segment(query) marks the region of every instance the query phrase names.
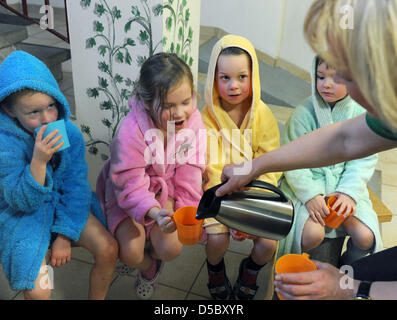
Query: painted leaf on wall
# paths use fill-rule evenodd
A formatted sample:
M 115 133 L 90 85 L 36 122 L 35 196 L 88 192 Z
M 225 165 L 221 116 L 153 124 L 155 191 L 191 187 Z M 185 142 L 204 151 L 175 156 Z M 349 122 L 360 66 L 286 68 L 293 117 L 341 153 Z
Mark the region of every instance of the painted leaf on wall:
M 194 61 L 191 55 L 191 46 L 193 35 L 193 29 L 189 25 L 191 14 L 187 0 L 169 0 L 163 2 L 163 14 L 169 13 L 169 15 L 165 20 L 165 27 L 169 34 L 173 34 L 172 37 L 165 35 L 163 38 L 163 47 L 169 46 L 165 51 L 175 53 L 191 66 L 192 66 Z
M 100 121 L 108 133 L 108 139 L 99 139 L 93 136 L 93 132 L 88 125 L 81 124 L 82 133 L 87 137 L 86 144 L 89 152 L 93 154 L 99 154 L 98 146 L 102 144 L 108 147 L 122 120 L 129 113 L 128 101 L 131 96 L 136 80 L 129 78 L 131 76 L 128 72 L 124 73 L 122 69 L 116 72 L 115 67 L 121 64 L 132 65 L 140 68 L 146 59 L 156 53 L 159 48 L 169 46 L 167 51 L 176 53 L 191 66 L 194 62 L 190 52 L 193 33 L 193 28 L 189 26 L 191 15 L 187 0 L 163 0 L 151 7 L 149 5 L 150 1 L 144 0 L 130 0 L 131 4 L 126 12 L 116 6 L 109 6 L 117 1 L 103 0 L 80 0 L 82 9 L 88 9 L 94 4 L 92 11 L 96 16 L 93 22 L 92 35 L 86 39 L 85 45 L 88 50 L 96 47 L 98 56 L 98 83 L 96 87 L 87 88 L 86 93 L 89 98 L 98 100 L 98 110 L 105 115 Z M 155 42 L 152 31 L 152 24 L 155 18 L 162 19 L 162 15 L 166 15 L 164 28 L 169 33 L 164 35 L 160 41 Z M 124 25 L 120 25 L 125 34 L 120 34 L 119 24 L 123 17 Z M 109 157 L 102 152 L 101 158 L 105 160 Z

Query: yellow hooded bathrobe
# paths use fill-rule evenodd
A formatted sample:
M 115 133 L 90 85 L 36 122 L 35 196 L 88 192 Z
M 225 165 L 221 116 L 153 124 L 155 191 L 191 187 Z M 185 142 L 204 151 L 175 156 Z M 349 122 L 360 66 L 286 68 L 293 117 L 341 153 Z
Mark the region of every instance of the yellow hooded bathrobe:
M 227 35 L 217 42 L 213 48 L 209 64 L 205 95 L 206 105 L 202 112 L 202 117 L 207 130 L 207 165 L 204 177 L 204 191 L 220 183 L 222 170 L 225 165 L 233 163 L 242 163 L 256 158 L 280 146 L 280 140 L 277 122 L 269 107 L 260 99 L 261 92 L 258 61 L 253 45 L 245 38 L 233 35 Z M 221 51 L 228 47 L 238 47 L 246 51 L 251 56 L 252 72 L 252 104 L 239 129 L 221 105 L 220 98 L 215 83 L 215 75 L 218 58 Z M 262 174 L 258 179 L 277 186 L 281 173 L 272 173 Z M 228 232 L 226 226 L 212 225 L 206 229 L 208 233 L 221 233 Z M 206 219 L 206 224 L 214 223 L 215 219 Z M 249 170 L 248 163 L 240 170 Z
M 280 146 L 280 140 L 277 122 L 270 109 L 260 98 L 261 92 L 258 61 L 253 45 L 245 38 L 233 35 L 227 35 L 216 43 L 211 54 L 208 71 L 205 95 L 206 105 L 202 112 L 202 117 L 207 130 L 207 165 L 204 177 L 204 191 L 220 183 L 222 170 L 225 165 L 233 163 L 242 163 L 256 158 Z M 245 50 L 251 57 L 252 101 L 251 107 L 239 128 L 222 107 L 215 81 L 217 63 L 220 52 L 227 47 L 238 47 Z M 212 218 L 204 220 L 207 234 L 227 233 L 229 229 Z M 262 174 L 258 179 L 277 186 L 281 173 L 272 173 Z M 242 172 L 250 170 L 249 163 L 241 167 Z

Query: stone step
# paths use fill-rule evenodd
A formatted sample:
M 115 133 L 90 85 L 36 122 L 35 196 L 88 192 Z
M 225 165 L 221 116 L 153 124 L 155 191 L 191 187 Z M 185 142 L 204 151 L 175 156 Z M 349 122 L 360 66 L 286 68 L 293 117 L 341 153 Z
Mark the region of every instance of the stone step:
M 218 38 L 214 36 L 202 44 L 199 48 L 199 55 L 198 72 L 201 73 L 207 74 L 209 61 L 212 50 L 215 44 L 219 39 Z
M 0 7 L 0 63 L 7 55 L 16 50 L 23 50 L 33 55 L 44 62 L 50 69 L 57 81 L 61 81 L 63 76 L 62 71 L 62 63 L 72 58 L 69 49 L 58 48 L 41 45 L 37 45 L 33 43 L 21 43 L 28 38 L 28 33 L 26 27 L 34 23 L 7 11 L 4 7 Z
M 0 22 L 4 24 L 18 25 L 21 26 L 28 26 L 34 23 L 35 22 L 30 21 L 12 13 L 13 12 L 8 11 L 4 8 L 0 6 L 3 10 L 0 10 Z M 38 19 L 34 19 L 38 21 L 40 20 Z
M 206 74 L 202 73 L 198 73 L 197 87 L 198 101 L 198 106 L 199 110 L 202 110 L 204 108 L 205 104 L 205 92 L 206 78 Z
M 69 49 L 59 48 L 33 44 L 27 43 L 20 43 L 16 45 L 17 50 L 22 50 L 27 52 L 44 62 L 51 71 L 57 81 L 61 81 L 63 76 L 62 73 L 62 63 L 70 59 L 71 59 L 71 54 Z
M 7 24 L 0 23 L 0 49 L 10 47 L 28 38 L 28 34 L 26 28 L 22 26 Z

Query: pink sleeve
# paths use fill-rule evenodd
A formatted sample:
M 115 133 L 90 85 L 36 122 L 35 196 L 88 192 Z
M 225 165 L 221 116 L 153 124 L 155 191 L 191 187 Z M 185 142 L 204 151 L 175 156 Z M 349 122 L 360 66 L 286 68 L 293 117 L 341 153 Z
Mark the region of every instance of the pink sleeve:
M 196 166 L 185 164 L 176 169 L 174 178 L 175 184 L 175 191 L 174 195 L 175 199 L 175 210 L 183 206 L 198 206 L 198 205 L 203 193 L 202 184 L 202 174 L 205 171 L 198 166 Z
M 118 205 L 132 218 L 139 223 L 143 225 L 147 224 L 149 220 L 145 218 L 146 213 L 153 207 L 161 207 L 155 197 L 154 193 L 149 191 L 150 183 L 150 178 L 146 173 L 145 169 L 147 164 L 144 158 L 144 151 L 146 147 L 142 134 L 136 124 L 132 123 L 126 118 L 116 137 L 112 142 L 111 151 L 110 171 L 109 173 L 113 186 Z
M 183 206 L 198 206 L 198 205 L 203 193 L 202 182 L 202 177 L 205 169 L 206 151 L 207 140 L 205 127 L 201 119 L 200 113 L 197 113 L 193 123 L 194 128 L 190 128 L 195 131 L 195 147 L 189 156 L 188 161 L 184 164 L 177 166 L 174 177 L 174 181 L 175 189 L 174 193 L 175 203 L 175 210 Z

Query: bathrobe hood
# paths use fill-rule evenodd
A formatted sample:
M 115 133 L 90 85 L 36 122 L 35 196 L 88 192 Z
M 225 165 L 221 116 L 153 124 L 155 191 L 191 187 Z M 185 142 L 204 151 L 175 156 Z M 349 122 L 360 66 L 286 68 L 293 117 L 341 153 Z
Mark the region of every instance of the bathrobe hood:
M 215 44 L 211 54 L 208 70 L 205 95 L 206 101 L 206 105 L 202 112 L 202 117 L 207 129 L 207 166 L 204 189 L 207 189 L 219 183 L 222 170 L 224 165 L 231 163 L 242 163 L 253 159 L 267 152 L 279 147 L 279 131 L 277 122 L 270 109 L 266 104 L 261 101 L 261 88 L 259 72 L 259 67 L 255 49 L 250 41 L 240 36 L 232 35 L 226 35 Z M 249 55 L 251 59 L 252 98 L 251 107 L 239 128 L 222 107 L 220 101 L 220 97 L 215 82 L 215 75 L 218 58 L 221 51 L 229 47 L 238 47 L 246 51 Z M 262 180 L 277 185 L 277 181 L 281 173 L 269 173 L 258 177 Z M 231 146 L 228 150 L 222 149 L 225 143 Z M 214 138 L 218 140 L 218 144 L 213 144 Z M 212 159 L 213 155 L 217 153 L 217 159 Z
M 251 127 L 252 117 L 258 107 L 259 102 L 261 102 L 260 98 L 261 92 L 258 61 L 255 50 L 251 42 L 241 36 L 231 35 L 227 35 L 217 42 L 214 47 L 211 54 L 207 77 L 206 89 L 205 93 L 206 99 L 206 106 L 208 106 L 208 112 L 220 128 L 226 127 L 237 128 L 234 122 L 222 108 L 220 104 L 218 89 L 214 86 L 215 82 L 215 75 L 218 58 L 221 51 L 226 48 L 231 47 L 238 47 L 246 51 L 250 55 L 252 68 L 252 100 L 250 112 L 248 112 L 242 124 L 240 129 L 246 129 Z
M 16 51 L 12 53 L 2 62 L 0 70 L 0 102 L 8 96 L 18 91 L 25 89 L 32 89 L 47 94 L 59 102 L 59 112 L 58 119 L 69 120 L 70 114 L 70 108 L 67 100 L 60 90 L 58 85 L 54 77 L 51 72 L 44 63 L 35 57 L 23 51 Z

